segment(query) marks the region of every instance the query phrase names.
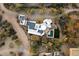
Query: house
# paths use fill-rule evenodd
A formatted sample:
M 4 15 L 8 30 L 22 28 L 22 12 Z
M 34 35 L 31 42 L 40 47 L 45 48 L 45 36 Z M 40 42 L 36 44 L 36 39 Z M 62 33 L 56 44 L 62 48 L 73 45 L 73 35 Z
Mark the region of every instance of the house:
M 20 22 L 20 25 L 23 25 L 28 27 L 28 33 L 30 34 L 39 35 L 37 36 L 42 36 L 46 34 L 47 34 L 49 38 L 55 38 L 54 37 L 54 31 L 55 27 L 54 29 L 55 25 L 52 21 L 51 19 L 44 19 L 43 23 L 39 24 L 35 22 L 37 21 L 30 21 L 32 20 L 28 21 L 26 20 L 25 15 L 21 15 L 21 13 L 18 18 Z M 53 29 L 52 27 L 53 24 Z M 50 30 L 51 29 L 53 30 Z M 51 37 L 49 37 L 49 36 L 50 36 Z
M 26 26 L 27 24 L 27 20 L 25 19 L 25 15 L 20 14 L 18 17 L 19 21 L 20 21 L 20 25 L 25 25 Z
M 41 36 L 44 35 L 44 32 L 41 30 L 38 29 L 42 26 L 35 23 L 37 22 L 33 21 L 29 21 L 27 22 L 28 28 L 28 33 L 37 35 Z
M 42 36 L 45 34 L 45 31 L 48 27 L 50 30 L 51 26 L 51 22 L 52 23 L 51 19 L 45 19 L 42 24 L 37 24 L 36 21 L 29 21 L 27 22 L 28 28 L 28 33 L 37 35 Z
M 79 48 L 70 48 L 69 52 L 70 50 L 70 56 L 79 56 Z

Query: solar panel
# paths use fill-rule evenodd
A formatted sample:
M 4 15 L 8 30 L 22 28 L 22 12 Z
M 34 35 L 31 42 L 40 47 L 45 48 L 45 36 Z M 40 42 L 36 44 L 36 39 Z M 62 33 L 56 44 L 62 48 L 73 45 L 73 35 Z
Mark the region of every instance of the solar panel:
M 29 29 L 35 29 L 35 23 L 29 22 L 27 22 L 27 24 L 29 27 Z
M 38 32 L 42 34 L 44 32 L 42 30 L 38 30 Z

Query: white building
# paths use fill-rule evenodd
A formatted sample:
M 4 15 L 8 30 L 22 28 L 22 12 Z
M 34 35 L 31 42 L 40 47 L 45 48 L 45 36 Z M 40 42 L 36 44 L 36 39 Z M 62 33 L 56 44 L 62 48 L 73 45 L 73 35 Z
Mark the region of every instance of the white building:
M 21 15 L 21 13 L 18 17 L 18 18 L 20 21 L 20 25 L 25 25 L 26 27 L 27 23 L 27 20 L 25 19 L 25 15 Z
M 45 19 L 42 24 L 38 24 L 34 21 L 29 21 L 27 22 L 28 28 L 28 33 L 37 35 L 42 36 L 45 34 L 45 30 L 48 28 L 52 28 L 51 27 L 52 20 L 50 19 Z
M 20 24 L 21 25 L 28 26 L 28 33 L 36 35 L 43 36 L 46 32 L 45 33 L 46 29 L 48 29 L 52 28 L 52 20 L 50 19 L 46 19 L 42 22 L 44 23 L 38 24 L 37 25 L 36 21 L 28 21 L 25 19 L 25 15 L 19 15 L 18 20 L 19 18 Z M 54 29 L 52 35 L 53 33 L 53 38 L 54 36 Z M 46 34 L 49 35 L 51 33 Z M 49 30 L 49 32 L 50 32 L 50 31 Z

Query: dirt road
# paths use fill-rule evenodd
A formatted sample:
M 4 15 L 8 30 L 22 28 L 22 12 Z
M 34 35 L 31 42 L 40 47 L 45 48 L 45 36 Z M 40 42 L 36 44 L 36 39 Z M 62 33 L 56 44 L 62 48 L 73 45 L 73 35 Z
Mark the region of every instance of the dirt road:
M 3 18 L 7 20 L 7 21 L 11 23 L 14 29 L 17 33 L 18 38 L 19 38 L 23 45 L 23 49 L 26 56 L 29 55 L 30 55 L 29 50 L 30 47 L 28 39 L 24 31 L 19 25 L 17 22 L 17 18 L 15 17 L 19 14 L 15 12 L 13 12 L 5 8 L 3 4 L 0 4 L 1 11 L 2 10 L 6 13 L 3 14 Z M 38 15 L 35 15 L 31 16 L 33 19 L 38 17 L 42 17 L 40 16 L 45 17 L 52 18 L 54 16 L 44 15 L 46 16 Z M 74 11 L 79 11 L 79 9 L 66 9 L 65 8 L 64 13 L 68 13 Z
M 17 22 L 17 21 L 16 17 L 17 13 L 10 11 L 5 8 L 3 4 L 0 4 L 1 11 L 2 10 L 6 13 L 3 14 L 3 18 L 7 20 L 7 21 L 11 23 L 14 29 L 17 33 L 18 38 L 19 38 L 23 45 L 24 51 L 23 51 L 26 56 L 30 55 L 29 50 L 30 47 L 28 39 L 24 31 Z

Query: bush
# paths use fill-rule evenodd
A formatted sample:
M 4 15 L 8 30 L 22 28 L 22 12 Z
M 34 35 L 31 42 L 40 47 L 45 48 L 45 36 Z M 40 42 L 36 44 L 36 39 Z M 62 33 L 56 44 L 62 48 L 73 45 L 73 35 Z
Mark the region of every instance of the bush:
M 15 56 L 16 56 L 16 53 L 12 51 L 11 50 L 10 55 Z
M 2 15 L 0 15 L 0 22 L 2 19 Z

